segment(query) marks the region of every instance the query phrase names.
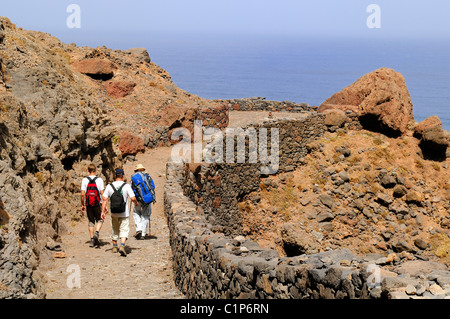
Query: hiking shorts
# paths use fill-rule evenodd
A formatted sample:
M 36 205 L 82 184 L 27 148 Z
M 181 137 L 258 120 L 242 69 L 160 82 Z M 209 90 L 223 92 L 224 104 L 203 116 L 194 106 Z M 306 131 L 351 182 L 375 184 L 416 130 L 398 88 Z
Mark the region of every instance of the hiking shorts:
M 112 229 L 111 238 L 113 241 L 117 241 L 121 238 L 128 238 L 129 234 L 129 217 L 117 217 L 113 215 L 115 214 L 111 214 L 111 227 Z
M 101 207 L 99 206 L 94 207 L 88 206 L 86 206 L 86 212 L 88 219 L 88 226 L 91 227 L 95 227 L 95 224 L 98 223 L 103 223 L 103 221 L 101 218 Z

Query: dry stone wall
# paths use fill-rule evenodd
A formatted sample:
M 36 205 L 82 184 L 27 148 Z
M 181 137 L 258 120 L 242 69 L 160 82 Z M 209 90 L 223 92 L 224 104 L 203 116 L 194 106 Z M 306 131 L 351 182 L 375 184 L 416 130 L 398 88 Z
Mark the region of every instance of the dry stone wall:
M 254 97 L 252 98 L 237 99 L 225 100 L 217 100 L 219 101 L 228 103 L 228 107 L 230 111 L 261 111 L 276 112 L 274 111 L 283 112 L 307 112 L 313 109 L 306 103 L 296 103 L 289 101 L 271 101 L 261 97 Z
M 237 205 L 239 198 L 259 187 L 260 163 L 246 164 L 232 164 L 216 163 L 200 165 L 169 162 L 167 166 L 164 206 L 170 232 L 170 242 L 173 254 L 173 265 L 175 281 L 180 290 L 189 298 L 236 298 L 317 299 L 322 298 L 331 299 L 430 298 L 450 298 L 450 272 L 441 264 L 419 260 L 408 261 L 393 268 L 391 259 L 377 255 L 357 256 L 348 249 L 332 250 L 310 255 L 305 254 L 293 257 L 280 257 L 276 250 L 261 247 L 255 242 L 241 235 L 239 211 Z M 280 128 L 280 150 L 290 149 L 284 152 L 280 151 L 280 163 L 279 172 L 285 172 L 295 168 L 308 151 L 308 142 L 320 136 L 324 132 L 323 117 L 315 114 L 302 121 L 285 121 L 263 124 L 268 127 L 273 124 Z M 295 140 L 295 136 L 301 136 L 301 140 Z
M 277 172 L 285 172 L 294 170 L 302 161 L 303 157 L 308 154 L 308 143 L 320 136 L 324 133 L 325 129 L 323 122 L 323 116 L 318 114 L 313 114 L 304 119 L 296 120 L 268 121 L 262 125 L 250 126 L 244 128 L 234 136 L 233 153 L 234 162 L 202 164 L 186 164 L 185 171 L 185 180 L 183 184 L 185 194 L 196 204 L 200 207 L 218 229 L 228 235 L 242 235 L 241 214 L 238 208 L 238 203 L 245 195 L 257 190 L 259 186 L 263 168 L 269 167 L 274 163 L 278 162 Z M 255 133 L 256 145 L 261 142 L 267 146 L 267 156 L 279 155 L 277 162 L 274 157 L 269 160 L 264 164 L 260 155 L 254 148 L 257 160 L 255 164 L 250 159 L 250 152 L 255 145 L 250 138 L 245 141 L 245 159 L 243 164 L 238 164 L 238 141 L 240 137 L 244 138 L 251 129 Z M 278 129 L 278 141 L 277 146 L 280 153 L 271 154 L 276 149 L 272 147 L 272 129 Z M 223 155 L 230 146 L 223 143 L 218 147 L 223 147 Z M 263 136 L 261 129 L 267 129 L 267 135 Z

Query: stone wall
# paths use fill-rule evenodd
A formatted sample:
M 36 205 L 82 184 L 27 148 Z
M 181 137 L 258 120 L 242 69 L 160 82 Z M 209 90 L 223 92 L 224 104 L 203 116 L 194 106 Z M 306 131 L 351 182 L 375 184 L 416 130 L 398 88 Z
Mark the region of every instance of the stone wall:
M 375 254 L 361 257 L 354 255 L 349 249 L 331 250 L 315 254 L 281 258 L 276 250 L 261 247 L 255 242 L 241 235 L 240 215 L 237 205 L 241 197 L 258 188 L 261 175 L 260 163 L 246 164 L 213 163 L 200 165 L 179 163 L 167 163 L 164 207 L 170 233 L 170 242 L 173 254 L 173 266 L 176 285 L 189 298 L 224 298 L 329 299 L 354 298 L 358 299 L 403 298 L 444 298 L 450 295 L 450 273 L 444 265 L 429 261 L 417 260 L 406 261 L 395 256 L 381 257 Z M 323 134 L 322 115 L 312 115 L 304 120 L 296 121 L 266 122 L 264 126 L 275 125 L 280 128 L 280 151 L 280 173 L 296 168 L 308 151 L 308 142 Z
M 230 111 L 261 111 L 276 112 L 274 111 L 283 112 L 309 112 L 315 108 L 311 107 L 306 103 L 296 103 L 289 101 L 269 101 L 264 98 L 260 97 L 254 97 L 252 98 L 237 99 L 223 100 L 218 100 L 216 101 L 227 103 L 228 107 Z
M 245 195 L 258 190 L 262 173 L 261 168 L 268 167 L 274 162 L 269 160 L 267 164 L 261 163 L 262 156 L 255 150 L 258 161 L 252 164 L 249 158 L 249 138 L 245 139 L 246 144 L 245 159 L 244 163 L 237 164 L 238 138 L 246 136 L 250 129 L 254 129 L 256 141 L 267 145 L 268 156 L 271 156 L 272 128 L 278 129 L 279 166 L 277 172 L 285 172 L 294 170 L 308 153 L 308 143 L 322 135 L 326 129 L 323 123 L 323 115 L 313 114 L 304 119 L 296 120 L 268 121 L 261 125 L 249 126 L 235 133 L 233 147 L 235 164 L 226 161 L 226 149 L 228 145 L 224 142 L 218 147 L 223 147 L 223 153 L 222 160 L 227 163 L 195 164 L 186 164 L 185 180 L 183 184 L 185 193 L 193 202 L 201 207 L 204 212 L 217 227 L 227 235 L 240 235 L 242 231 L 241 214 L 238 208 L 238 203 Z M 267 128 L 267 135 L 263 137 L 260 128 Z M 250 143 L 252 147 L 256 143 Z
M 198 214 L 198 207 L 183 194 L 182 184 L 184 180 L 182 164 L 169 163 L 166 172 L 167 179 L 165 191 L 165 211 L 170 231 L 170 240 L 173 252 L 173 263 L 176 283 L 180 290 L 189 298 L 352 298 L 362 298 L 370 296 L 371 291 L 367 287 L 366 279 L 371 275 L 365 270 L 356 270 L 355 265 L 362 262 L 348 250 L 334 251 L 308 256 L 302 256 L 291 258 L 280 258 L 275 250 L 261 248 L 257 243 L 238 236 L 233 239 L 226 237 L 223 233 L 214 231 L 215 227 L 205 219 L 205 214 Z M 342 267 L 342 262 L 349 267 Z
M 173 258 L 173 266 L 176 285 L 188 298 L 214 299 L 219 298 L 236 298 L 317 299 L 322 298 L 331 299 L 430 298 L 442 299 L 450 295 L 450 272 L 437 263 L 417 260 L 403 263 L 394 268 L 387 266 L 395 261 L 386 257 L 372 256 L 358 257 L 346 249 L 328 251 L 316 254 L 291 257 L 280 257 L 275 250 L 260 247 L 257 243 L 242 236 L 230 237 L 226 236 L 207 220 L 207 216 L 185 195 L 182 186 L 184 182 L 184 164 L 168 163 L 166 173 L 166 183 L 164 197 L 164 208 L 168 222 Z

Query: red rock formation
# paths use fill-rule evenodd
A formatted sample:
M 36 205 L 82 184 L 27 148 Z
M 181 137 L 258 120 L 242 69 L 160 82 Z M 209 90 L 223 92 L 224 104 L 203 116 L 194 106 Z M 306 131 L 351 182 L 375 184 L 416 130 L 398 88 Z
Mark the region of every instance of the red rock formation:
M 104 86 L 106 91 L 109 97 L 110 96 L 116 98 L 122 98 L 126 96 L 131 93 L 134 89 L 136 85 L 136 83 L 123 81 L 109 81 L 104 84 Z
M 90 59 L 79 61 L 73 63 L 73 67 L 79 72 L 90 76 L 107 77 L 112 77 L 114 74 L 114 72 L 117 68 L 112 62 L 104 59 L 94 58 Z
M 120 134 L 119 148 L 123 156 L 131 155 L 135 155 L 140 152 L 144 152 L 145 150 L 144 140 L 138 136 L 134 135 L 131 133 L 126 131 L 122 131 Z
M 323 102 L 318 111 L 321 112 L 327 109 L 332 109 L 351 110 L 358 114 L 362 125 L 367 128 L 383 132 L 389 135 L 397 135 L 406 133 L 408 124 L 413 120 L 413 107 L 408 89 L 407 89 L 404 78 L 401 74 L 391 69 L 386 68 L 382 68 L 365 75 L 352 84 Z

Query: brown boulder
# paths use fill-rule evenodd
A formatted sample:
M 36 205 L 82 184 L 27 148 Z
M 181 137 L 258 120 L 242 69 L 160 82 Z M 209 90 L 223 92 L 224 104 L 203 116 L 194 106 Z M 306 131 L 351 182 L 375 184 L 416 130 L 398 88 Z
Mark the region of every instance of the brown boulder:
M 142 48 L 131 48 L 131 49 L 124 51 L 127 52 L 128 52 L 136 56 L 142 60 L 147 63 L 151 63 L 151 59 L 147 50 L 148 49 Z
M 387 68 L 382 68 L 365 75 L 352 84 L 323 102 L 317 111 L 322 112 L 327 109 L 331 109 L 350 110 L 358 115 L 361 123 L 364 127 L 368 129 L 382 132 L 386 134 L 395 136 L 406 133 L 408 124 L 413 118 L 413 107 L 408 89 L 407 89 L 404 78 L 401 74 Z
M 318 245 L 314 239 L 312 235 L 301 229 L 292 223 L 287 223 L 282 225 L 281 234 L 283 244 L 283 248 L 288 256 L 294 256 L 304 254 L 315 253 Z
M 347 119 L 345 112 L 339 109 L 328 109 L 322 112 L 325 114 L 324 124 L 328 126 L 333 126 L 342 127 L 345 123 Z
M 422 194 L 416 191 L 410 190 L 406 195 L 406 202 L 411 203 L 421 204 L 424 199 Z
M 446 133 L 443 129 L 442 123 L 437 116 L 432 116 L 417 124 L 414 130 L 414 136 L 420 140 L 420 146 L 423 152 L 423 156 L 428 159 L 445 160 L 447 150 L 449 143 L 447 138 Z
M 104 86 L 106 91 L 109 97 L 110 96 L 116 98 L 122 98 L 126 96 L 131 93 L 134 89 L 136 85 L 137 84 L 132 82 L 118 81 L 107 81 Z
M 131 155 L 135 155 L 140 152 L 144 152 L 145 151 L 145 147 L 144 140 L 138 136 L 134 135 L 131 133 L 126 131 L 122 131 L 120 134 L 119 148 L 123 156 Z
M 90 58 L 92 59 L 87 59 L 73 63 L 73 67 L 79 72 L 87 75 L 94 78 L 110 78 L 114 76 L 114 72 L 117 68 L 112 62 L 104 59 L 94 58 Z
M 416 125 L 414 129 L 414 135 L 419 138 L 423 136 L 426 131 L 433 130 L 442 130 L 442 125 L 441 121 L 438 116 L 431 116 Z

